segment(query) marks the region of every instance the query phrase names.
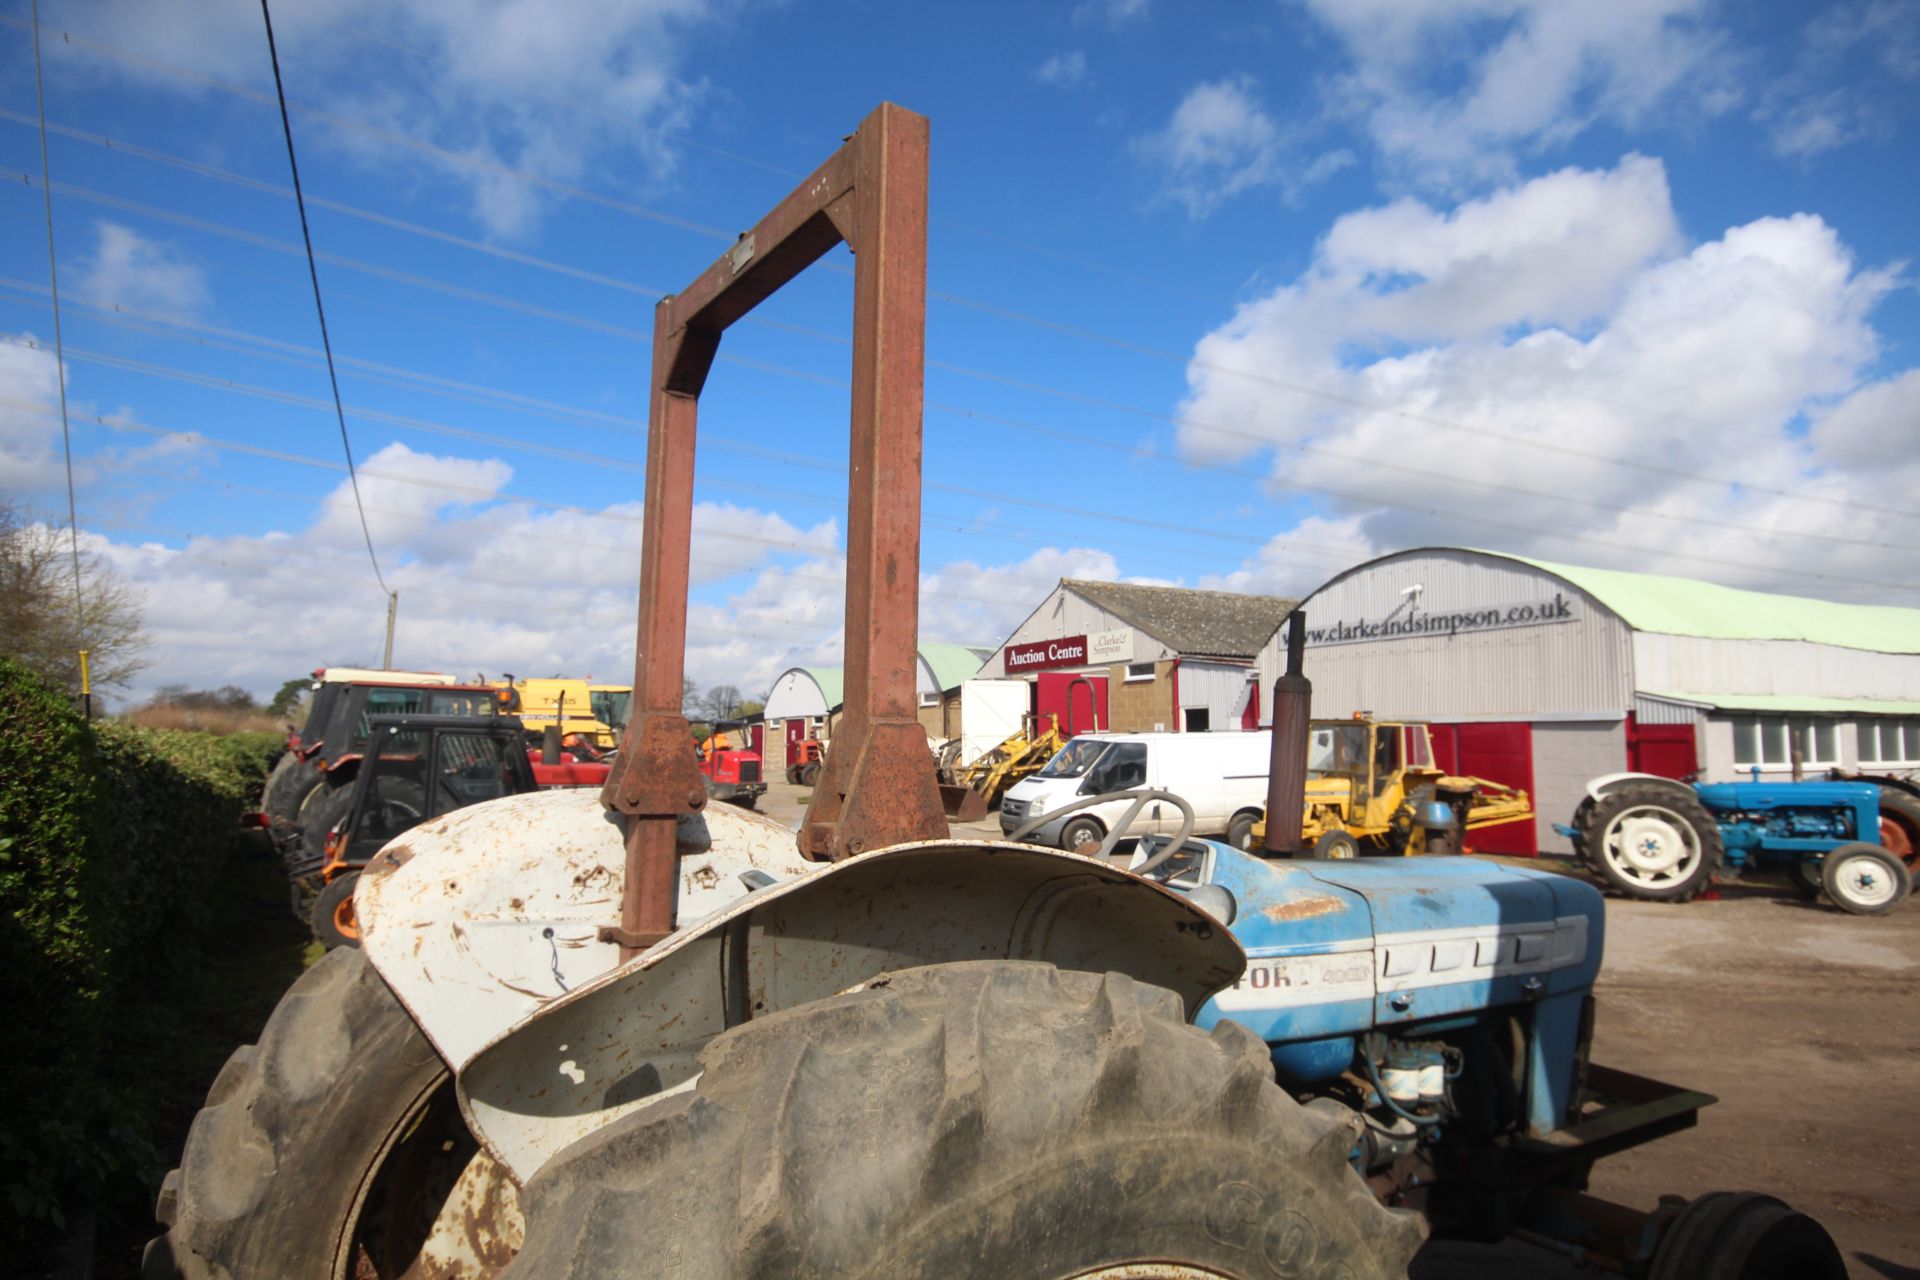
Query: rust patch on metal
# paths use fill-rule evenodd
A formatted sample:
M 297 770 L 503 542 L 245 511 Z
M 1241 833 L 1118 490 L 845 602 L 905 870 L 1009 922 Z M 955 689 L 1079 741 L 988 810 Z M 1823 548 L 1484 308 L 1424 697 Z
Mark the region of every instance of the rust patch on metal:
M 372 859 L 368 867 L 368 873 L 377 876 L 388 876 L 403 866 L 414 857 L 414 852 L 408 844 L 397 842 L 388 845 Z
M 1330 895 L 1274 904 L 1261 909 L 1261 914 L 1272 922 L 1281 923 L 1309 919 L 1336 913 L 1346 910 L 1346 904 L 1340 899 Z

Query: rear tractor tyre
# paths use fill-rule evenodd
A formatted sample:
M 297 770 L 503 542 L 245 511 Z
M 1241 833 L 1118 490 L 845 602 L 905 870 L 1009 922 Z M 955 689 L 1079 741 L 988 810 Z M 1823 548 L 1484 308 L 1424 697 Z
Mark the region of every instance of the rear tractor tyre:
M 801 766 L 799 773 L 800 785 L 810 788 L 816 785 L 821 769 L 821 765 L 817 760 Z
M 1824 891 L 1823 878 L 1823 863 L 1811 857 L 1800 857 L 1788 864 L 1786 873 L 1789 883 L 1801 898 L 1810 902 L 1818 899 Z
M 1569 839 L 1577 862 L 1596 873 L 1600 873 L 1599 861 L 1594 852 L 1599 844 L 1599 834 L 1594 825 L 1594 813 L 1598 804 L 1589 796 L 1583 798 L 1575 811 L 1570 825 L 1576 833 Z
M 1920 875 L 1920 799 L 1889 786 L 1881 786 L 1880 793 L 1879 844 L 1902 860 L 1911 876 Z
M 1827 896 L 1844 911 L 1858 915 L 1884 914 L 1900 903 L 1911 892 L 1911 876 L 1902 860 L 1881 846 L 1850 842 L 1826 854 L 1822 869 L 1822 882 Z
M 298 841 L 300 806 L 322 778 L 321 771 L 290 749 L 282 755 L 269 775 L 262 791 L 261 808 L 266 817 L 268 834 L 276 850 L 283 852 Z
M 310 924 L 315 938 L 329 951 L 342 946 L 356 948 L 360 947 L 360 933 L 355 912 L 354 893 L 360 873 L 353 871 L 335 878 L 319 894 L 312 909 Z
M 1233 816 L 1228 827 L 1226 842 L 1233 848 L 1244 851 L 1251 851 L 1253 847 L 1253 828 L 1262 815 L 1257 812 L 1243 812 Z
M 180 1167 L 166 1177 L 155 1215 L 166 1230 L 145 1249 L 142 1278 L 332 1280 L 358 1275 L 449 1274 L 478 1277 L 498 1274 L 520 1242 L 521 1222 L 512 1183 L 482 1153 L 460 1120 L 450 1074 L 417 1026 L 359 950 L 343 949 L 327 954 L 293 984 L 264 1027 L 258 1046 L 242 1046 L 223 1068 L 189 1132 Z
M 1359 844 L 1352 835 L 1343 829 L 1333 829 L 1322 833 L 1316 840 L 1311 855 L 1317 859 L 1353 859 L 1359 856 Z
M 1833 1240 L 1818 1222 L 1770 1196 L 1756 1193 L 1713 1192 L 1685 1204 L 1660 1237 L 1647 1280 L 1847 1280 L 1847 1268 Z
M 1596 870 L 1611 888 L 1627 897 L 1653 901 L 1687 901 L 1707 889 L 1724 858 L 1724 844 L 1715 820 L 1689 788 L 1628 783 L 1605 795 L 1593 810 L 1592 826 L 1597 837 L 1589 843 L 1589 855 Z
M 685 1278 L 1016 1276 L 1039 1280 L 1112 1275 L 1402 1277 L 1425 1231 L 1417 1216 L 1381 1207 L 1346 1161 L 1359 1123 L 1300 1107 L 1275 1085 L 1266 1045 L 1228 1021 L 1208 1035 L 1185 1025 L 1178 997 L 1119 975 L 1066 972 L 1031 962 L 980 961 L 906 970 L 870 980 L 861 990 L 758 1018 L 721 1035 L 701 1051 L 698 1083 L 632 1112 L 553 1158 L 527 1185 L 528 1241 L 506 1276 L 607 1280 L 635 1275 L 636 1260 L 669 1259 Z

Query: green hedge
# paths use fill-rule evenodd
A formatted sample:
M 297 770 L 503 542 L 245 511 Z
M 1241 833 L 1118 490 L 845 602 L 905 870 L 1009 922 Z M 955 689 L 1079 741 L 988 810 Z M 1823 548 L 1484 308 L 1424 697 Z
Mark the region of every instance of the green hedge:
M 9 1053 L 0 1093 L 0 1210 L 7 1235 L 19 1240 L 60 1222 L 61 1205 L 92 1194 L 115 1173 L 157 1178 L 165 1134 L 153 1134 L 145 1101 L 157 1063 L 142 1060 L 141 1043 L 166 1015 L 163 974 L 190 964 L 211 920 L 212 890 L 238 840 L 237 816 L 248 807 L 283 742 L 276 734 L 214 735 L 82 722 L 65 697 L 10 660 L 0 658 L 0 1008 L 7 1009 Z

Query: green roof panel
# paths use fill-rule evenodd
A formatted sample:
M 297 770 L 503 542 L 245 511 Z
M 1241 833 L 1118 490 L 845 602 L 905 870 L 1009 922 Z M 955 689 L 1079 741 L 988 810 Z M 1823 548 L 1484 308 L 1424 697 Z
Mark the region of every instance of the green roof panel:
M 1693 579 L 1566 565 L 1501 552 L 1475 549 L 1477 553 L 1519 562 L 1559 576 L 1597 599 L 1636 630 L 1709 639 L 1738 640 L 1785 639 L 1884 653 L 1920 653 L 1920 609 L 1843 603 L 1733 588 Z

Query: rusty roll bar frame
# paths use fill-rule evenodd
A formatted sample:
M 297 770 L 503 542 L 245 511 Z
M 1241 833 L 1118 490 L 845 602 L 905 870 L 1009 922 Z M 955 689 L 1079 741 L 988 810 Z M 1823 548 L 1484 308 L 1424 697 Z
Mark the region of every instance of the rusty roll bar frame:
M 626 816 L 626 875 L 620 926 L 601 932 L 634 954 L 673 931 L 677 822 L 704 807 L 707 797 L 682 707 L 698 399 L 726 329 L 842 241 L 855 255 L 846 615 L 845 707 L 800 831 L 800 851 L 809 858 L 838 860 L 869 849 L 949 835 L 924 728 L 918 722 L 915 680 L 920 536 L 929 126 L 925 117 L 882 103 L 832 156 L 684 290 L 656 304 L 635 680 L 637 707 L 601 797 L 605 806 Z

